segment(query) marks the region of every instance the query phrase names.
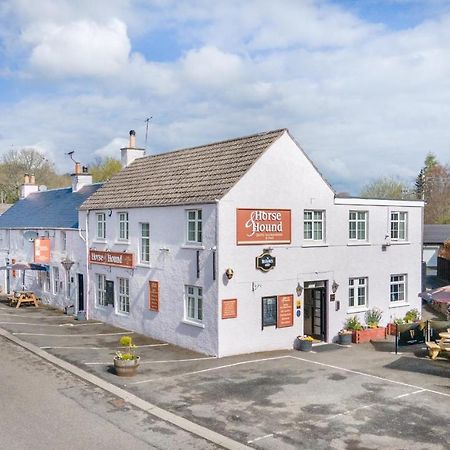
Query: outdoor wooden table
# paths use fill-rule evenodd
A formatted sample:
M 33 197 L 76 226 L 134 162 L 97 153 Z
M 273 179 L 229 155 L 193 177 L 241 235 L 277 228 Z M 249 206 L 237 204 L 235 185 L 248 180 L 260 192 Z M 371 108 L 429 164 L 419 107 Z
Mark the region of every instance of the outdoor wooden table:
M 440 332 L 439 335 L 442 339 L 443 340 L 448 341 L 446 340 L 450 341 L 450 332 Z
M 16 291 L 13 298 L 11 301 L 11 304 L 17 302 L 16 309 L 20 307 L 22 303 L 33 303 L 37 308 L 38 306 L 38 301 L 36 296 L 34 292 L 30 291 Z

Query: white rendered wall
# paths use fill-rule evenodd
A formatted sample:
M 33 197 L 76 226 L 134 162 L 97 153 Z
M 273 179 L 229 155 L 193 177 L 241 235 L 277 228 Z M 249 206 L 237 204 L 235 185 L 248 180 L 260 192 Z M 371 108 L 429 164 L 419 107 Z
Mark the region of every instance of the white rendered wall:
M 238 318 L 219 320 L 219 356 L 250 352 L 292 348 L 295 336 L 303 334 L 303 307 L 304 293 L 300 298 L 302 302 L 301 317 L 297 318 L 294 311 L 294 326 L 289 328 L 261 327 L 261 298 L 265 296 L 293 294 L 295 311 L 296 294 L 295 289 L 298 282 L 325 280 L 329 287 L 334 279 L 340 286 L 336 294 L 336 300 L 340 301 L 341 309 L 335 312 L 336 302 L 330 302 L 327 292 L 328 314 L 328 341 L 332 341 L 343 325 L 347 317 L 354 314 L 348 307 L 348 278 L 353 277 L 369 277 L 369 308 L 377 306 L 384 310 L 383 325 L 392 317 L 402 316 L 405 311 L 414 307 L 420 309 L 419 293 L 421 284 L 421 207 L 392 206 L 382 206 L 336 205 L 333 192 L 323 180 L 305 156 L 288 135 L 284 134 L 254 165 L 235 187 L 219 203 L 219 241 L 218 245 L 219 265 L 219 304 L 222 299 L 238 298 Z M 236 208 L 291 209 L 292 244 L 274 245 L 236 245 Z M 326 211 L 326 233 L 325 246 L 311 246 L 303 240 L 303 209 L 320 209 Z M 407 211 L 409 235 L 407 244 L 390 245 L 384 253 L 382 247 L 389 228 L 389 209 Z M 350 246 L 348 239 L 348 210 L 369 210 L 369 245 Z M 390 275 L 408 273 L 408 302 L 402 306 L 390 307 L 389 303 Z M 273 247 L 272 255 L 276 257 L 276 267 L 267 273 L 255 269 L 255 258 L 267 247 Z M 223 275 L 227 267 L 234 269 L 234 278 L 228 282 Z M 259 286 L 252 292 L 252 282 Z M 359 312 L 359 316 L 363 318 L 365 312 Z
M 95 319 L 138 332 L 187 348 L 213 355 L 217 355 L 217 284 L 212 277 L 212 249 L 216 244 L 216 204 L 203 205 L 105 210 L 107 236 L 104 242 L 95 239 L 96 227 L 96 211 L 89 211 L 89 248 L 119 252 L 125 251 L 135 254 L 137 264 L 135 269 L 129 269 L 90 264 L 89 273 L 89 287 L 90 317 Z M 203 326 L 199 327 L 184 320 L 184 285 L 203 287 Z M 187 209 L 202 209 L 203 223 L 203 242 L 201 246 L 186 245 L 186 213 Z M 114 281 L 115 293 L 115 307 L 110 306 L 102 307 L 96 303 L 96 274 L 104 274 L 108 280 Z M 140 223 L 150 223 L 150 265 L 139 264 Z M 118 312 L 118 277 L 130 278 L 130 313 L 126 315 Z M 129 243 L 124 244 L 117 241 L 119 211 L 127 211 L 129 216 L 130 236 Z M 154 312 L 148 308 L 149 280 L 160 282 L 160 312 Z M 200 277 L 197 279 L 196 262 L 196 251 L 200 251 Z

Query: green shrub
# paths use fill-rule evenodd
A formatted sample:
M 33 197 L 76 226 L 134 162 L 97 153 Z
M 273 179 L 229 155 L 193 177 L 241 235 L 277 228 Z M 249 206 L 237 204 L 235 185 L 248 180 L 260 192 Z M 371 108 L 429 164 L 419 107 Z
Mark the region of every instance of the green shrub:
M 415 321 L 420 320 L 420 312 L 416 309 L 415 308 L 406 312 L 404 319 L 406 323 L 414 322 Z
M 382 317 L 382 311 L 378 308 L 374 307 L 366 312 L 365 316 L 365 320 L 368 327 L 371 328 L 377 328 Z
M 347 319 L 345 323 L 344 326 L 345 329 L 355 331 L 360 330 L 363 328 L 357 316 L 356 315 L 348 318 Z
M 136 345 L 134 344 L 132 339 L 131 336 L 122 336 L 119 340 L 119 346 L 122 347 L 126 347 L 126 351 L 125 352 L 119 351 L 116 352 L 116 357 L 117 359 L 126 360 L 132 360 L 137 359 L 135 352 Z

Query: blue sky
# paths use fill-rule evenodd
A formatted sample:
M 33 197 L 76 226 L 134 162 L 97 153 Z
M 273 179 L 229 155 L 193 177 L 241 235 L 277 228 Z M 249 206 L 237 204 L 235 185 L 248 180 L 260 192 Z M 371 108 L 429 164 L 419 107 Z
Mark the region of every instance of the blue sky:
M 287 127 L 336 190 L 357 194 L 366 182 L 387 175 L 412 183 L 428 151 L 434 151 L 442 162 L 450 163 L 450 1 L 430 0 L 337 0 L 333 1 L 293 0 L 219 0 L 212 2 L 205 0 L 39 0 L 0 0 L 0 153 L 12 148 L 35 147 L 46 153 L 61 171 L 69 171 L 71 163 L 65 153 L 75 149 L 77 158 L 87 165 L 96 156 L 119 156 L 119 148 L 125 144 L 129 129 L 137 130 L 138 144 L 144 145 L 145 117 L 153 116 L 150 128 L 148 153 L 156 153 L 282 127 Z

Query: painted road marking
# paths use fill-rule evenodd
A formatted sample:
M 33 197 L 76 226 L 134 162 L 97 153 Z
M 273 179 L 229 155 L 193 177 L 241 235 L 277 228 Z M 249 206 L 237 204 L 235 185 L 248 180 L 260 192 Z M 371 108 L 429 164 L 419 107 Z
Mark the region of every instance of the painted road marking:
M 95 350 L 106 349 L 111 350 L 115 350 L 118 348 L 127 348 L 125 347 L 116 347 L 112 348 L 108 347 L 96 347 L 74 346 L 42 346 L 38 348 L 45 349 L 59 349 L 90 350 L 88 349 Z M 170 344 L 166 343 L 161 343 L 159 344 L 153 344 L 137 345 L 136 348 L 152 347 L 156 347 L 167 346 Z
M 70 338 L 79 337 L 87 337 L 104 336 L 125 335 L 133 334 L 133 332 L 119 332 L 115 333 L 108 333 L 86 334 L 67 334 L 63 335 L 53 334 L 29 333 L 10 333 L 17 336 L 38 336 L 59 337 L 72 337 Z
M 139 363 L 140 365 L 145 364 L 168 363 L 186 362 L 197 361 L 208 360 L 213 359 L 217 359 L 217 357 L 205 357 L 203 358 L 179 359 L 177 360 L 170 360 L 142 361 Z M 84 362 L 85 365 L 111 365 L 111 362 Z M 126 347 L 119 347 L 122 348 L 128 348 Z
M 51 327 L 74 327 L 90 325 L 103 325 L 105 324 L 101 322 L 97 323 L 91 323 L 75 324 L 71 323 L 61 324 L 48 324 L 38 323 L 16 322 L 8 322 L 0 321 L 0 324 L 9 325 L 23 325 L 30 326 Z

